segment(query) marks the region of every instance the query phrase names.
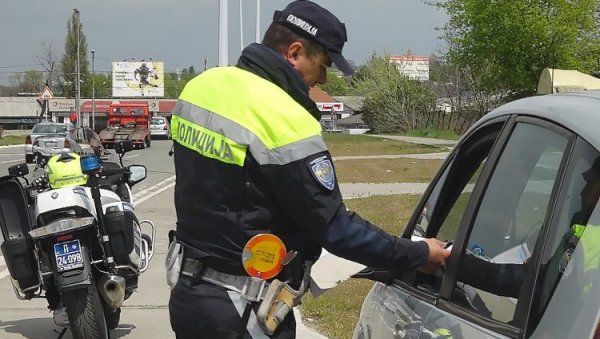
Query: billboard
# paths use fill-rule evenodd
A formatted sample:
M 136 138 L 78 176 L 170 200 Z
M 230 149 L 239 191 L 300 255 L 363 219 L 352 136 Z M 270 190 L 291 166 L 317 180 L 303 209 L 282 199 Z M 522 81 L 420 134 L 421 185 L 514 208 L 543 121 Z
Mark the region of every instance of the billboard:
M 402 73 L 412 80 L 425 81 L 429 81 L 429 57 L 425 56 L 401 55 L 399 56 L 390 56 L 390 62 L 394 63 L 397 69 Z
M 112 97 L 164 97 L 164 66 L 163 62 L 147 61 L 126 61 L 122 62 L 112 62 Z

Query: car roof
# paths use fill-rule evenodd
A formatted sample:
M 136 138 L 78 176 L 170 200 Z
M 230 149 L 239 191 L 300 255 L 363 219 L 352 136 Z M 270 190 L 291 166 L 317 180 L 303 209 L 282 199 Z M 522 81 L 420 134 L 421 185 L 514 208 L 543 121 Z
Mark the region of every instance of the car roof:
M 534 96 L 513 101 L 499 107 L 487 114 L 472 127 L 475 128 L 485 122 L 500 116 L 515 114 L 528 115 L 553 121 L 576 133 L 582 137 L 596 148 L 600 150 L 600 133 L 598 133 L 598 126 L 600 126 L 600 91 L 584 91 L 578 92 L 565 93 Z
M 63 122 L 46 121 L 41 121 L 43 122 L 39 122 L 35 125 L 67 125 Z

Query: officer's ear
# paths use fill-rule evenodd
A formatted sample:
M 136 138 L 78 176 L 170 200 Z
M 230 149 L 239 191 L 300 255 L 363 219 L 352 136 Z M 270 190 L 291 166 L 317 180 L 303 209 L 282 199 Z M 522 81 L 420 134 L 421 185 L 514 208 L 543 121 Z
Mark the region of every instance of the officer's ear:
M 289 63 L 293 66 L 295 66 L 299 60 L 304 48 L 304 46 L 301 42 L 297 41 L 292 43 L 288 46 L 284 56 Z

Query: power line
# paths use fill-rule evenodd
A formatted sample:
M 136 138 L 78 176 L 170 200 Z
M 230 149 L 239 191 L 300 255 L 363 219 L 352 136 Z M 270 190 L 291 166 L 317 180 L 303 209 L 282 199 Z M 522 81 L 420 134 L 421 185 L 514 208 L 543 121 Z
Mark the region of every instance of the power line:
M 32 64 L 16 65 L 4 66 L 0 66 L 0 69 L 15 68 L 27 67 L 38 66 L 43 66 L 42 64 L 38 63 L 36 64 Z

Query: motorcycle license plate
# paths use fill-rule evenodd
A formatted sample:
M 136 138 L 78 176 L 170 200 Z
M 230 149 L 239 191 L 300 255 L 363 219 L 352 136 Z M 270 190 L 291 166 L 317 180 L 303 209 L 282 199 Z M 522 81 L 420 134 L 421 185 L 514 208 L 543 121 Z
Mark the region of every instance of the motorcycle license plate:
M 58 271 L 61 272 L 79 268 L 83 266 L 83 259 L 81 251 L 80 243 L 78 239 L 70 241 L 61 243 L 54 244 L 54 249 Z

